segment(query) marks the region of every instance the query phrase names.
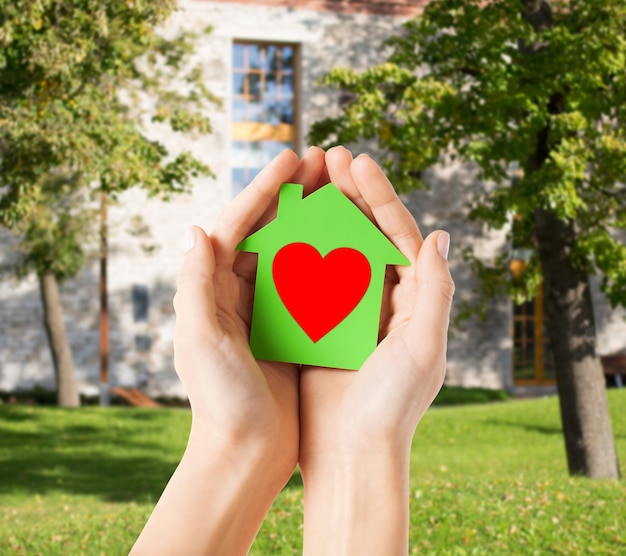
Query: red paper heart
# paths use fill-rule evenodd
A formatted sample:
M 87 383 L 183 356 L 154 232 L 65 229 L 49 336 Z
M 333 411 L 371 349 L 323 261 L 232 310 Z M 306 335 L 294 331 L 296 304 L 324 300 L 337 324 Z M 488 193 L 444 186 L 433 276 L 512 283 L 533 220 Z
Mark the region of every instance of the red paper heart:
M 292 243 L 281 248 L 274 258 L 272 270 L 275 286 L 280 297 L 288 311 L 313 342 L 317 342 L 347 317 L 358 304 L 367 291 L 371 277 L 371 270 L 367 258 L 360 252 L 351 248 L 338 248 L 331 251 L 324 257 L 311 245 L 304 243 Z

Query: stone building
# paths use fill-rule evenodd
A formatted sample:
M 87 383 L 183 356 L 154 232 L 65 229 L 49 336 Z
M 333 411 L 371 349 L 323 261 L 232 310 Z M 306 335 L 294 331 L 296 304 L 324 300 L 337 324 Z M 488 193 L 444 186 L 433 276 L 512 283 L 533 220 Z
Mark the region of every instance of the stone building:
M 427 0 L 311 0 L 219 1 L 185 0 L 170 22 L 167 30 L 200 29 L 210 23 L 215 30 L 199 43 L 196 55 L 206 71 L 208 89 L 225 101 L 223 107 L 209 114 L 215 131 L 208 136 L 173 145 L 171 137 L 156 126 L 151 132 L 174 150 L 186 147 L 208 162 L 216 177 L 197 180 L 193 192 L 166 204 L 148 199 L 139 191 L 128 192 L 117 205 L 110 208 L 109 220 L 111 229 L 109 263 L 110 359 L 112 385 L 141 387 L 150 395 L 185 396 L 173 369 L 172 341 L 174 318 L 172 306 L 176 275 L 184 250 L 184 235 L 188 224 L 198 224 L 208 230 L 223 207 L 275 153 L 288 146 L 302 153 L 311 123 L 338 110 L 340 100 L 337 93 L 318 87 L 317 80 L 336 65 L 362 69 L 383 59 L 382 41 L 396 31 L 405 19 L 418 15 Z M 485 322 L 472 322 L 463 330 L 452 331 L 449 349 L 448 384 L 517 390 L 529 387 L 552 388 L 553 380 L 544 346 L 541 299 L 515 310 L 507 299 L 493 300 Z M 451 268 L 457 284 L 457 299 L 471 297 L 475 283 L 460 255 L 466 245 L 486 260 L 508 248 L 503 232 L 491 233 L 466 220 L 465 200 L 476 181 L 470 168 L 452 166 L 429 171 L 430 190 L 411 193 L 403 198 L 426 233 L 440 227 L 452 233 Z M 53 386 L 51 362 L 43 327 L 37 283 L 32 279 L 20 282 L 0 281 L 0 390 Z M 95 261 L 76 279 L 61 286 L 66 321 L 81 391 L 94 394 L 98 391 L 98 267 Z M 599 349 L 602 354 L 620 351 L 626 346 L 626 328 L 622 313 L 612 312 L 597 298 Z M 0 263 L 10 259 L 12 241 L 5 235 L 0 236 Z M 140 222 L 149 226 L 151 238 L 127 233 Z

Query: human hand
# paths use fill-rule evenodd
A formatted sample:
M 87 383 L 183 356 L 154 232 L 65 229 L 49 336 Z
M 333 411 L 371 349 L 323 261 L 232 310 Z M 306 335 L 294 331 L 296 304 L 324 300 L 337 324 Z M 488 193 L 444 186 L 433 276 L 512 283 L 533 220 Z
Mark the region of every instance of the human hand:
M 252 231 L 263 226 L 275 213 L 280 185 L 287 181 L 296 181 L 311 189 L 328 180 L 322 149 L 310 149 L 300 162 L 293 152 L 285 151 L 270 163 L 259 175 L 222 213 L 209 236 L 199 227 L 190 228 L 190 244 L 180 272 L 174 304 L 177 316 L 174 343 L 176 370 L 188 394 L 192 411 L 192 424 L 187 450 L 136 544 L 131 554 L 246 554 L 271 503 L 294 470 L 298 458 L 299 416 L 299 369 L 297 365 L 255 360 L 248 345 L 256 262 L 254 254 L 236 252 L 237 244 Z
M 417 227 L 378 167 L 366 156 L 353 161 L 346 149 L 333 149 L 326 155 L 319 149 L 311 149 L 300 162 L 288 151 L 276 158 L 221 216 L 209 238 L 200 228 L 192 228 L 192 247 L 186 252 L 175 301 L 177 316 L 175 346 L 177 371 L 190 397 L 193 419 L 188 448 L 131 554 L 162 554 L 245 553 L 272 501 L 293 470 L 299 452 L 305 487 L 305 552 L 322 554 L 381 553 L 405 553 L 408 450 L 415 425 L 440 387 L 445 367 L 445 343 L 449 306 L 453 288 L 444 258 L 436 252 L 447 250 L 447 235 L 437 234 L 423 244 Z M 386 280 L 380 335 L 383 340 L 359 372 L 304 367 L 300 375 L 296 365 L 253 360 L 248 344 L 256 261 L 253 254 L 234 252 L 238 242 L 273 218 L 280 184 L 287 181 L 302 183 L 307 194 L 331 180 L 350 197 L 415 264 L 412 268 L 390 269 Z
M 442 385 L 445 373 L 447 334 L 450 307 L 454 289 L 446 261 L 450 237 L 444 232 L 434 232 L 424 242 L 414 220 L 379 167 L 367 156 L 353 157 L 345 148 L 337 147 L 326 152 L 326 164 L 332 182 L 360 207 L 413 264 L 409 267 L 387 268 L 379 335 L 380 344 L 358 372 L 307 366 L 302 367 L 300 382 L 300 461 L 305 487 L 305 554 L 406 554 L 408 514 L 408 468 L 410 447 L 416 426 Z
M 174 301 L 177 317 L 174 345 L 176 369 L 189 396 L 195 422 L 211 425 L 214 435 L 224 436 L 226 441 L 275 447 L 274 467 L 285 461 L 284 478 L 288 479 L 297 462 L 299 422 L 298 411 L 298 367 L 292 364 L 255 360 L 248 347 L 256 271 L 256 255 L 236 251 L 236 246 L 250 233 L 262 227 L 275 216 L 280 184 L 291 181 L 303 184 L 306 190 L 312 190 L 328 180 L 323 150 L 312 147 L 299 162 L 293 152 L 285 151 L 270 163 L 259 175 L 221 214 L 208 237 L 200 228 L 191 227 L 193 247 L 187 252 L 178 280 L 178 290 Z

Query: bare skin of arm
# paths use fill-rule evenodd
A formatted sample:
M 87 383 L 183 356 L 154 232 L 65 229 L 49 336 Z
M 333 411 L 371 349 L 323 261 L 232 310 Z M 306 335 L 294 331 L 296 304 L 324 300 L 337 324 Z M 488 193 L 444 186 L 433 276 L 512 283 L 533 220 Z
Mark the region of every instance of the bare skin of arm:
M 285 151 L 264 169 L 249 187 L 226 208 L 209 236 L 200 228 L 190 227 L 189 247 L 179 274 L 174 304 L 177 316 L 174 344 L 176 370 L 189 396 L 192 412 L 192 424 L 188 445 L 183 457 L 131 552 L 133 556 L 228 554 L 233 555 L 246 554 L 273 500 L 294 471 L 298 457 L 299 417 L 299 368 L 295 365 L 254 360 L 248 345 L 255 258 L 251 254 L 235 252 L 236 245 L 256 226 L 260 226 L 272 217 L 281 183 L 294 180 L 315 188 L 318 179 L 324 180 L 324 152 L 313 148 L 300 162 L 292 151 Z
M 412 263 L 411 267 L 395 267 L 387 272 L 378 347 L 358 372 L 303 366 L 300 382 L 300 464 L 304 482 L 305 502 L 304 555 L 407 555 L 408 549 L 409 456 L 415 428 L 441 387 L 445 373 L 447 335 L 450 307 L 454 289 L 447 262 L 449 236 L 445 231 L 434 232 L 424 241 L 412 216 L 399 199 L 390 183 L 374 161 L 363 155 L 354 159 L 347 149 L 337 147 L 326 152 L 326 163 L 331 180 L 367 214 Z

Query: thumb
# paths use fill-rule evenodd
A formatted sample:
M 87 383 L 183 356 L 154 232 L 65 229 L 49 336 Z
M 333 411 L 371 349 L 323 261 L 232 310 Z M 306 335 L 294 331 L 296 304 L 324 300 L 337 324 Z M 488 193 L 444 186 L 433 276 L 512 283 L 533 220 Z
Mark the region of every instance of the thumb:
M 205 344 L 211 338 L 215 339 L 218 326 L 216 313 L 215 292 L 214 288 L 215 258 L 211 243 L 206 233 L 200 227 L 190 226 L 187 231 L 188 247 L 177 280 L 177 291 L 174 298 L 174 307 L 176 314 L 176 322 L 174 340 L 175 355 L 178 362 L 179 357 L 192 353 L 194 346 Z
M 417 288 L 415 303 L 410 320 L 407 327 L 407 343 L 416 359 L 432 365 L 437 365 L 439 361 L 445 362 L 445 357 L 451 305 L 455 287 L 450 272 L 447 258 L 449 249 L 450 237 L 446 231 L 437 231 L 430 234 L 425 240 L 419 252 L 414 269 Z

